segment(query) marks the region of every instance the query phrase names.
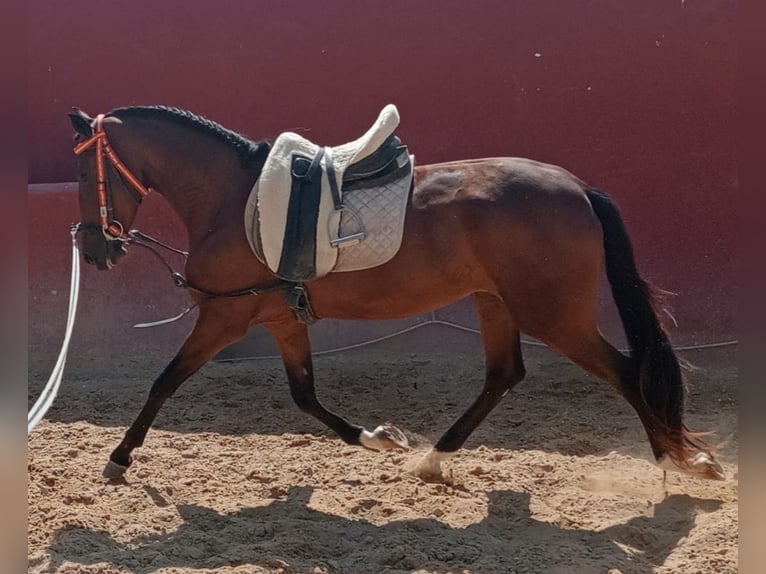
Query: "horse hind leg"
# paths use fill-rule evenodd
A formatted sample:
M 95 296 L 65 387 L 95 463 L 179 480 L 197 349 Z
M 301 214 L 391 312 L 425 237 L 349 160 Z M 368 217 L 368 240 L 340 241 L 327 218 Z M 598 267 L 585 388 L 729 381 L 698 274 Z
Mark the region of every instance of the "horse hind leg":
M 596 189 L 584 189 L 593 213 L 601 225 L 601 238 L 606 274 L 631 350 L 630 369 L 624 368 L 617 374 L 620 389 L 638 413 L 646 429 L 659 464 L 666 468 L 705 478 L 724 479 L 723 471 L 709 448 L 699 438 L 699 434 L 690 432 L 683 423 L 684 389 L 680 365 L 657 315 L 660 304 L 651 285 L 642 279 L 637 269 L 630 238 L 618 208 L 608 195 Z M 624 359 L 616 360 L 617 352 L 607 345 L 595 328 L 585 332 L 592 336 L 584 341 L 592 346 L 583 355 L 581 338 L 576 332 L 567 343 L 585 368 L 593 355 L 611 357 L 613 362 L 625 364 Z M 591 326 L 587 316 L 579 315 L 586 318 L 582 323 L 569 320 L 568 327 Z M 588 250 L 579 249 L 582 256 L 587 256 Z
M 549 347 L 562 353 L 585 370 L 598 377 L 611 383 L 635 410 L 646 432 L 657 465 L 664 470 L 672 470 L 706 478 L 723 479 L 723 470 L 712 456 L 700 448 L 696 455 L 689 460 L 689 465 L 682 467 L 672 464 L 672 459 L 668 454 L 672 448 L 687 449 L 686 441 L 690 440 L 682 423 L 682 396 L 668 396 L 668 401 L 677 403 L 677 420 L 669 424 L 657 424 L 658 415 L 648 403 L 642 393 L 639 381 L 640 375 L 639 368 L 631 358 L 621 353 L 606 340 L 595 325 L 587 329 L 560 331 L 551 337 L 541 337 Z
M 481 393 L 457 421 L 449 428 L 415 468 L 415 474 L 426 480 L 442 479 L 441 461 L 455 454 L 463 445 L 470 435 L 497 405 L 505 394 L 523 379 L 525 374 L 520 344 L 520 334 L 505 303 L 499 297 L 486 293 L 476 293 L 475 298 L 479 315 L 482 338 L 485 350 L 486 373 L 484 386 Z

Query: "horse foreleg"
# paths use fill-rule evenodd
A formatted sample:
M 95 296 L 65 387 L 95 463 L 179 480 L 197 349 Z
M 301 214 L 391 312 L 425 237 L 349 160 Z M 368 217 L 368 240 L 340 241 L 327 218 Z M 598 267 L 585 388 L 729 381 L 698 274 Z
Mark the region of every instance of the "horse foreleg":
M 506 306 L 501 299 L 486 293 L 476 293 L 475 298 L 480 320 L 480 325 L 486 360 L 486 375 L 484 387 L 480 395 L 458 420 L 450 427 L 437 443 L 417 465 L 415 472 L 420 477 L 428 480 L 441 478 L 441 461 L 454 454 L 509 390 L 524 378 L 525 372 L 520 345 L 520 335 Z
M 126 433 L 122 441 L 110 455 L 110 459 L 103 472 L 104 477 L 111 479 L 121 478 L 132 462 L 132 451 L 143 444 L 147 432 L 165 401 L 177 390 L 179 386 L 225 347 L 241 339 L 247 332 L 247 322 L 242 321 L 232 322 L 230 317 L 242 317 L 239 313 L 225 313 L 213 305 L 201 306 L 199 316 L 192 331 L 177 354 L 153 383 L 144 407 Z
M 317 419 L 338 434 L 342 440 L 351 445 L 360 445 L 373 450 L 384 450 L 396 448 L 407 448 L 408 444 L 406 437 L 400 430 L 390 425 L 381 425 L 371 432 L 351 423 L 324 407 L 317 397 L 315 388 L 310 344 L 307 326 L 292 319 L 284 322 L 267 325 L 277 342 L 284 364 L 292 398 L 299 408 Z

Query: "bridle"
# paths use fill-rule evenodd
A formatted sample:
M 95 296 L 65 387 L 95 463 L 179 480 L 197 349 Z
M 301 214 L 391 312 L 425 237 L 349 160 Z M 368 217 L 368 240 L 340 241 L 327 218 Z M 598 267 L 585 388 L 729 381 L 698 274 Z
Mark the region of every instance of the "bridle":
M 150 190 L 129 170 L 116 154 L 109 142 L 103 126 L 104 114 L 98 114 L 94 120 L 95 131 L 94 135 L 74 147 L 74 154 L 79 155 L 96 144 L 96 168 L 100 226 L 107 240 L 127 240 L 124 227 L 120 222 L 112 218 L 113 210 L 110 205 L 110 194 L 106 163 L 107 159 L 127 181 L 138 194 L 138 201 L 149 194 Z M 79 229 L 87 228 L 87 225 L 79 224 Z
M 168 269 L 175 284 L 209 298 L 235 298 L 250 295 L 258 295 L 278 291 L 288 291 L 288 304 L 299 317 L 305 317 L 308 323 L 316 320 L 308 300 L 304 285 L 281 280 L 266 286 L 255 286 L 228 292 L 211 292 L 196 286 L 186 279 L 184 275 L 175 271 L 153 246 L 159 246 L 188 258 L 188 252 L 173 248 L 137 230 L 126 231 L 121 223 L 111 217 L 113 210 L 110 205 L 110 192 L 106 161 L 107 159 L 138 195 L 137 199 L 138 203 L 151 192 L 122 162 L 110 144 L 103 126 L 105 114 L 98 114 L 94 122 L 94 135 L 74 146 L 74 154 L 79 155 L 96 144 L 97 191 L 98 195 L 100 229 L 107 241 L 118 241 L 138 245 L 150 250 Z M 99 226 L 79 223 L 72 227 L 73 238 L 78 232 L 99 227 Z M 176 317 L 166 320 L 138 326 L 151 326 L 177 320 L 194 308 L 195 304 Z

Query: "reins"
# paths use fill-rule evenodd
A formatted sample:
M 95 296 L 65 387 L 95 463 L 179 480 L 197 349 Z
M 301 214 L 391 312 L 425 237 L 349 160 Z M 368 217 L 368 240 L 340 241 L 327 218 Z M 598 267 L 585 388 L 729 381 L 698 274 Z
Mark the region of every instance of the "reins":
M 181 273 L 175 270 L 161 254 L 151 245 L 156 245 L 186 258 L 188 257 L 188 252 L 170 246 L 138 230 L 134 229 L 128 232 L 128 243 L 146 248 L 156 257 L 160 260 L 170 273 L 172 279 L 176 286 L 185 288 L 208 298 L 231 298 L 252 295 L 259 295 L 276 291 L 289 289 L 294 283 L 281 280 L 273 284 L 262 287 L 255 286 L 228 292 L 212 292 L 201 288 L 193 284 Z

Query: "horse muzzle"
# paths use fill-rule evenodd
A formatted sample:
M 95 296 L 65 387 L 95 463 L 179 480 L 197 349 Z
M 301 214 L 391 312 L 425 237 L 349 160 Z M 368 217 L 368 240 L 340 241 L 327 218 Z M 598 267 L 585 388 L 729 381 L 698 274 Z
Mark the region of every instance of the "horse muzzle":
M 82 252 L 84 261 L 88 264 L 94 265 L 100 270 L 109 270 L 116 264 L 119 259 L 127 254 L 125 247 L 126 240 L 117 238 L 113 239 L 107 238 L 100 226 L 89 226 L 81 225 L 78 230 L 80 234 L 80 248 Z

